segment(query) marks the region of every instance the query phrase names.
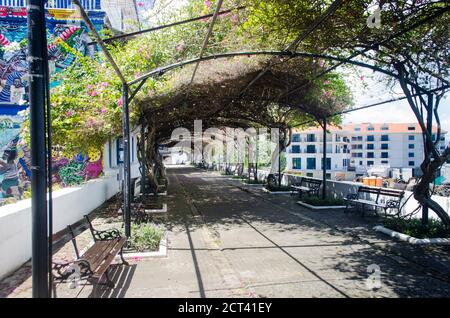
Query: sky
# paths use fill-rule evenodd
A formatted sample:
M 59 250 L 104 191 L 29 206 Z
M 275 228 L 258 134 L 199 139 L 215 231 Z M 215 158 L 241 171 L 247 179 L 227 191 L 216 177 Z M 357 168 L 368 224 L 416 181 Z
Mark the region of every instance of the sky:
M 353 94 L 354 100 L 354 109 L 359 107 L 394 98 L 402 97 L 405 95 L 397 85 L 392 91 L 387 87 L 385 75 L 378 75 L 368 70 L 363 70 L 359 69 L 355 71 L 347 69 L 340 70 L 345 76 L 348 84 Z M 417 122 L 417 121 L 407 101 L 403 100 L 349 113 L 344 116 L 344 123 L 362 123 L 367 122 L 378 123 L 393 122 L 397 123 L 402 122 Z M 450 131 L 450 94 L 447 94 L 441 101 L 439 108 L 439 112 L 441 121 L 441 125 L 444 130 Z

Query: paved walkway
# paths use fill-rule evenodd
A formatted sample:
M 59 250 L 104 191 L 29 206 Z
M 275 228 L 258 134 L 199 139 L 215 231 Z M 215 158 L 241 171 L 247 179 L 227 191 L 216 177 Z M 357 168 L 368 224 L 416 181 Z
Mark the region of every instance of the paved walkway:
M 101 297 L 448 297 L 450 293 L 450 260 L 448 247 L 416 247 L 392 240 L 370 229 L 379 221 L 372 217 L 363 218 L 354 214 L 345 214 L 341 211 L 311 211 L 300 206 L 288 195 L 272 195 L 262 192 L 258 187 L 242 186 L 240 182 L 213 173 L 187 168 L 169 169 L 169 195 L 164 199 L 168 204 L 170 216 L 166 226 L 169 232 L 169 249 L 167 258 L 134 261 L 130 267 L 116 266 L 113 277 L 117 286 L 114 290 L 104 290 Z M 79 291 L 72 291 L 72 296 L 89 297 L 91 292 L 90 285 Z M 376 273 L 369 269 L 379 269 L 379 286 Z
M 128 297 L 445 297 L 450 295 L 450 260 L 447 248 L 413 248 L 409 245 L 392 240 L 370 230 L 377 220 L 336 211 L 313 212 L 298 206 L 293 198 L 266 194 L 254 187 L 244 188 L 238 181 L 230 180 L 217 174 L 188 168 L 169 170 L 170 178 L 169 196 L 167 200 L 171 217 L 168 225 L 170 242 L 168 258 L 143 261 L 138 263 L 122 295 Z M 375 289 L 367 288 L 368 277 L 377 276 L 367 270 L 371 267 L 380 269 L 380 287 Z

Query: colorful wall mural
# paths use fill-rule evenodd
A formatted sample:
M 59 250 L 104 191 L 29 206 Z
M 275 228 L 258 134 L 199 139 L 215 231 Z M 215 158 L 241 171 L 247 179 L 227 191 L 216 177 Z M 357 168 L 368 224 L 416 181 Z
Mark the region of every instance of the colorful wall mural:
M 0 0 L 0 205 L 4 204 L 9 198 L 22 198 L 29 190 L 29 183 L 30 177 L 28 148 L 25 142 L 18 137 L 24 117 L 23 111 L 27 109 L 28 103 L 27 64 L 27 17 L 25 0 Z M 49 0 L 47 3 L 46 16 L 48 39 L 49 68 L 51 73 L 61 72 L 74 62 L 75 58 L 71 50 L 66 50 L 60 41 L 87 56 L 94 57 L 96 47 L 87 45 L 91 40 L 88 35 L 87 29 L 77 11 L 73 8 L 70 0 Z M 81 183 L 89 179 L 98 177 L 102 171 L 102 152 L 94 149 L 70 158 L 64 157 L 60 151 L 53 152 L 54 162 L 53 180 L 63 186 L 68 186 Z M 101 10 L 101 0 L 85 0 L 81 3 L 88 10 L 88 14 L 98 31 L 103 28 L 105 19 L 105 12 Z M 51 86 L 58 85 L 58 82 L 51 82 Z

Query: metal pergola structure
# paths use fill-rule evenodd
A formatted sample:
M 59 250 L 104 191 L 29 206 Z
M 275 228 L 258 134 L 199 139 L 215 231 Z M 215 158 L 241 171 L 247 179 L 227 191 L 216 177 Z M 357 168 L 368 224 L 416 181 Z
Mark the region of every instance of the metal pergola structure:
M 400 75 L 370 64 L 353 59 L 367 52 L 370 48 L 355 52 L 346 58 L 324 54 L 295 51 L 299 44 L 311 34 L 346 1 L 335 0 L 323 14 L 318 17 L 308 30 L 301 34 L 282 51 L 260 51 L 230 52 L 203 56 L 217 17 L 235 10 L 241 10 L 246 7 L 241 7 L 220 11 L 223 0 L 219 0 L 213 13 L 156 27 L 102 39 L 94 27 L 79 0 L 71 0 L 79 11 L 83 20 L 95 39 L 90 45 L 98 44 L 122 83 L 124 162 L 123 210 L 126 236 L 131 237 L 131 206 L 130 141 L 130 128 L 129 105 L 148 79 L 152 77 L 156 78 L 168 72 L 190 64 L 196 64 L 191 79 L 193 83 L 199 63 L 210 60 L 223 59 L 239 56 L 266 56 L 294 58 L 299 57 L 321 59 L 337 63 L 316 76 L 321 77 L 342 65 L 349 64 L 368 69 L 398 79 Z M 49 78 L 47 54 L 44 0 L 30 0 L 27 9 L 28 22 L 30 91 L 30 110 L 32 193 L 32 259 L 33 281 L 33 297 L 51 297 L 51 264 L 52 250 L 51 243 L 52 229 L 51 224 L 52 220 L 51 175 L 51 136 L 49 108 Z M 199 57 L 157 68 L 133 80 L 127 80 L 106 47 L 106 43 L 204 19 L 211 18 Z M 449 11 L 449 7 L 440 9 L 433 15 L 419 21 L 377 43 L 373 43 L 374 46 L 382 45 Z M 325 196 L 326 172 L 326 143 L 327 117 L 319 119 L 323 129 L 323 196 Z M 417 92 L 416 96 L 431 96 L 436 90 L 427 90 L 407 80 L 405 83 L 415 88 Z M 401 97 L 333 114 L 330 117 L 407 98 Z M 270 65 L 259 73 L 241 92 L 242 95 L 272 66 Z M 429 116 L 426 133 L 432 135 L 432 117 Z M 145 183 L 146 173 L 142 171 L 142 188 L 146 188 Z M 285 93 L 285 97 L 304 86 L 299 86 Z M 145 134 L 144 119 L 141 120 L 141 134 Z M 141 145 L 144 149 L 145 141 L 142 137 Z M 133 91 L 130 86 L 138 84 Z M 50 193 L 48 199 L 46 191 L 47 187 Z M 437 89 L 442 90 L 448 86 Z

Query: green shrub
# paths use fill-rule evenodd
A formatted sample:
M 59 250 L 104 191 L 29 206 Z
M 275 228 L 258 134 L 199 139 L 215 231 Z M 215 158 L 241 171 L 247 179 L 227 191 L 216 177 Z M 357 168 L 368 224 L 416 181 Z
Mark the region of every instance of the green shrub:
M 430 219 L 427 227 L 423 226 L 420 219 L 413 219 L 409 220 L 394 218 L 396 219 L 386 219 L 384 222 L 384 226 L 390 229 L 413 237 L 418 238 L 446 238 L 450 237 L 450 229 L 446 228 L 444 224 L 439 220 Z
M 250 184 L 265 184 L 265 181 L 259 180 L 249 179 L 251 180 L 244 180 L 243 183 Z
M 308 197 L 304 197 L 302 200 L 303 202 L 314 206 L 340 206 L 345 205 L 345 204 L 344 200 L 340 199 L 332 198 L 327 198 L 323 199 L 319 197 L 315 197 L 309 196 Z
M 246 177 L 245 176 L 233 175 L 232 178 L 235 179 L 245 179 Z
M 290 186 L 286 186 L 270 185 L 267 184 L 265 187 L 266 187 L 266 189 L 272 192 L 281 192 L 290 191 L 291 189 L 291 187 Z
M 140 225 L 132 224 L 131 228 L 132 234 L 129 240 L 129 244 L 130 248 L 134 249 L 140 252 L 145 251 L 153 251 L 158 250 L 160 242 L 163 237 L 165 233 L 165 229 L 161 226 L 150 223 L 141 223 Z

